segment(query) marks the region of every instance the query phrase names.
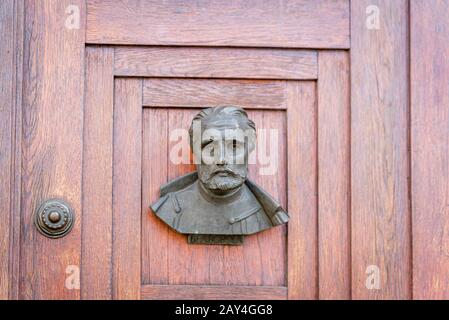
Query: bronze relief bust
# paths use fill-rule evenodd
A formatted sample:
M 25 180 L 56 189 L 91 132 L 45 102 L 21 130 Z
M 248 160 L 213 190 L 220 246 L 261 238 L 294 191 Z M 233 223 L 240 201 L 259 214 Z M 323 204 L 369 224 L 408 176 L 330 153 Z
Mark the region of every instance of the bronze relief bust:
M 160 198 L 151 207 L 154 213 L 173 229 L 180 233 L 189 235 L 188 239 L 189 243 L 213 244 L 243 244 L 243 236 L 253 234 L 287 222 L 289 217 L 286 211 L 281 207 L 279 203 L 260 187 L 247 178 L 248 166 L 248 155 L 254 148 L 256 140 L 256 130 L 254 122 L 248 118 L 246 111 L 242 108 L 234 106 L 219 106 L 211 108 L 204 109 L 194 117 L 189 131 L 190 139 L 190 145 L 193 151 L 197 171 L 174 179 L 161 187 Z

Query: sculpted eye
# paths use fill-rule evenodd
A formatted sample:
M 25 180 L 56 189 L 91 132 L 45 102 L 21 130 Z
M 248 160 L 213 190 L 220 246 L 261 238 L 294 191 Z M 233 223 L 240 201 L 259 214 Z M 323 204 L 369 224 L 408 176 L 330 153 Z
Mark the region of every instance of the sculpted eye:
M 208 154 L 213 155 L 214 151 L 214 147 L 212 143 L 210 143 L 206 144 L 204 147 L 203 145 L 203 150 L 205 150 Z
M 213 139 L 209 139 L 207 140 L 206 140 L 201 143 L 201 147 L 202 149 L 209 145 L 212 141 L 213 143 Z
M 234 151 L 237 149 L 237 141 L 234 139 L 232 142 L 232 147 Z

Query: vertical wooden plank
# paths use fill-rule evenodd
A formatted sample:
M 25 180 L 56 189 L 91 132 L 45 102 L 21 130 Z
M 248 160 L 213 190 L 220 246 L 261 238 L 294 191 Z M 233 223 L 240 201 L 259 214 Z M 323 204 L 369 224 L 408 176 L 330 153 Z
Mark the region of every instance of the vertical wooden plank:
M 86 72 L 84 124 L 83 188 L 83 212 L 81 286 L 81 299 L 110 299 L 112 292 L 111 286 L 112 258 L 112 163 L 113 137 L 113 54 L 113 48 L 90 47 L 86 49 Z M 101 232 L 98 231 L 101 225 Z
M 150 210 L 149 205 L 160 199 L 160 186 L 167 182 L 167 178 L 168 134 L 168 110 L 161 108 L 149 108 L 143 110 L 143 123 L 142 192 L 142 283 L 161 284 L 168 284 L 168 254 L 167 250 L 169 238 L 169 227 Z
M 287 118 L 288 153 L 288 210 L 290 217 L 288 225 L 288 299 L 316 299 L 318 294 L 318 285 L 317 262 L 318 258 L 317 211 L 317 122 L 316 99 L 316 84 L 312 82 L 287 82 L 288 101 Z
M 13 80 L 14 88 L 12 94 L 13 99 L 11 104 L 12 108 L 12 144 L 11 191 L 10 224 L 9 259 L 9 299 L 19 299 L 20 263 L 20 249 L 21 199 L 22 159 L 21 146 L 22 148 L 22 109 L 23 70 L 24 30 L 24 0 L 16 0 L 14 3 L 14 20 L 13 47 L 15 51 L 13 65 L 14 65 L 13 74 Z
M 409 164 L 408 153 L 408 2 L 404 0 L 391 1 L 387 0 L 378 0 L 374 5 L 372 0 L 351 1 L 351 121 L 351 163 L 352 267 L 352 297 L 356 299 L 407 299 L 411 297 L 411 265 L 409 192 L 408 183 Z M 380 283 L 377 289 L 375 280 L 379 276 Z M 379 22 L 377 27 L 376 16 Z
M 349 184 L 350 147 L 349 132 L 350 109 L 349 98 L 349 57 L 347 52 L 339 51 L 320 51 L 319 56 L 318 104 L 318 189 L 319 199 L 318 203 L 319 255 L 319 299 L 350 299 L 350 290 L 350 226 L 349 197 L 350 193 Z
M 113 164 L 113 260 L 113 299 L 139 299 L 141 282 L 141 253 L 140 249 L 141 219 L 141 165 L 142 133 L 142 81 L 138 79 L 116 79 L 114 87 L 114 123 L 113 127 L 114 137 Z
M 85 8 L 84 0 L 63 0 L 61 1 L 26 1 L 25 14 L 24 77 L 23 92 L 24 114 L 23 125 L 22 164 L 23 176 L 22 180 L 21 261 L 20 271 L 21 275 L 20 289 L 21 297 L 27 299 L 78 299 L 80 295 L 78 286 L 79 282 L 78 272 L 80 264 L 81 218 L 82 134 L 83 117 Z M 47 238 L 38 233 L 33 223 L 36 208 L 45 200 L 52 197 L 61 197 L 67 200 L 73 208 L 76 216 L 75 224 L 72 230 L 66 237 L 56 240 Z M 71 29 L 66 27 L 67 9 L 71 5 L 77 7 L 80 17 L 75 13 L 74 19 L 79 18 L 79 28 Z M 66 286 L 67 270 L 71 272 L 72 281 L 70 286 Z
M 418 299 L 449 299 L 449 133 L 449 63 L 448 59 L 449 51 L 449 1 L 420 1 L 412 0 L 411 5 L 411 140 L 413 231 L 413 298 Z
M 14 26 L 15 22 L 14 7 L 14 2 L 11 0 L 0 2 L 0 21 L 1 25 L 0 32 L 0 57 L 3 62 L 0 71 L 0 103 L 0 218 L 4 223 L 0 223 L 0 300 L 4 300 L 9 298 L 9 290 L 10 240 L 11 196 L 12 198 L 11 188 L 13 148 L 13 125 L 15 85 L 14 80 L 15 71 L 14 58 L 15 47 L 14 46 Z

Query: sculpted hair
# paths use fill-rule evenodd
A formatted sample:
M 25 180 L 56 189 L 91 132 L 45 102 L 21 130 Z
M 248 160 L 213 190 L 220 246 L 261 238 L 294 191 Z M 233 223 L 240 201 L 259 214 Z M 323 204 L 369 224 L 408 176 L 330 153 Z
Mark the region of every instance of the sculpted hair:
M 189 129 L 190 143 L 191 149 L 193 144 L 193 125 L 194 121 L 200 121 L 202 122 L 215 117 L 222 115 L 230 116 L 239 118 L 243 118 L 245 123 L 249 129 L 256 131 L 255 123 L 249 118 L 247 112 L 243 108 L 236 106 L 217 106 L 215 107 L 207 108 L 202 110 L 193 118 Z

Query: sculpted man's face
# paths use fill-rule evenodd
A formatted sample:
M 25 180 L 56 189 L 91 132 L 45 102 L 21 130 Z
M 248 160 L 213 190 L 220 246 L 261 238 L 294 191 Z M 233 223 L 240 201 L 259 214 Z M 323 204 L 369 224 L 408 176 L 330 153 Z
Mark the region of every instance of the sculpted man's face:
M 197 165 L 198 176 L 203 185 L 207 189 L 216 194 L 221 195 L 231 192 L 242 186 L 247 176 L 247 153 L 245 149 L 245 141 L 237 137 L 226 137 L 224 132 L 220 131 L 223 137 L 216 137 L 213 139 L 208 139 L 202 143 L 202 163 Z
M 237 111 L 237 114 L 230 112 L 235 111 L 235 108 L 229 110 L 229 114 L 224 112 L 207 117 L 201 120 L 201 138 L 194 141 L 200 141 L 201 159 L 201 163 L 197 165 L 198 176 L 201 183 L 207 190 L 217 195 L 223 195 L 230 194 L 237 190 L 242 186 L 246 179 L 248 170 L 248 153 L 253 149 L 255 138 L 255 130 L 247 125 L 248 119 Z

